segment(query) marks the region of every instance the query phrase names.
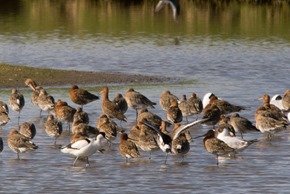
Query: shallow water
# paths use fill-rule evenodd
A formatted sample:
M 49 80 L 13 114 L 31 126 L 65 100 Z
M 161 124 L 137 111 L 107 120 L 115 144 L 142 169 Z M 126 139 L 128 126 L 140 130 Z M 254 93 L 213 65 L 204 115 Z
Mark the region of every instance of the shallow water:
M 84 161 L 78 161 L 76 167 L 72 167 L 73 157 L 59 151 L 59 146 L 53 146 L 53 140 L 46 135 L 43 126 L 43 122 L 46 117 L 39 118 L 39 110 L 30 103 L 30 91 L 24 91 L 26 100 L 26 104 L 21 114 L 21 123 L 25 121 L 33 121 L 37 127 L 37 134 L 34 141 L 39 147 L 35 152 L 20 154 L 21 160 L 16 160 L 16 154 L 9 149 L 6 142 L 9 131 L 12 127 L 17 127 L 17 113 L 10 112 L 11 121 L 1 130 L 1 135 L 4 139 L 4 150 L 1 154 L 0 164 L 1 168 L 1 190 L 28 193 L 35 192 L 39 193 L 56 192 L 97 192 L 116 193 L 120 191 L 124 193 L 142 193 L 155 192 L 162 193 L 169 192 L 173 193 L 212 192 L 219 192 L 232 193 L 233 191 L 241 193 L 250 192 L 281 192 L 289 189 L 289 170 L 288 166 L 290 158 L 289 153 L 290 140 L 288 131 L 281 132 L 269 143 L 261 133 L 245 134 L 245 139 L 259 138 L 259 142 L 253 145 L 232 159 L 224 158 L 219 159 L 220 165 L 216 166 L 216 157 L 206 152 L 202 144 L 202 138 L 198 139 L 191 143 L 191 150 L 184 160 L 173 156 L 169 156 L 165 165 L 165 155 L 160 151 L 153 152 L 151 161 L 148 159 L 150 154 L 141 151 L 141 158 L 132 160 L 127 164 L 118 152 L 118 139 L 114 141 L 114 150 L 109 150 L 102 154 L 98 153 L 90 157 L 90 166 L 86 168 Z M 237 99 L 221 96 L 232 102 L 234 101 L 252 108 L 240 114 L 252 120 L 254 111 L 260 102 L 243 98 Z M 135 87 L 136 90 L 146 94 L 153 101 L 157 102 L 162 89 L 161 85 L 151 87 Z M 90 124 L 94 126 L 97 118 L 101 113 L 100 101 L 85 106 L 84 110 L 90 114 Z M 50 94 L 67 101 L 73 106 L 77 107 L 69 100 L 67 90 L 49 90 Z M 129 122 L 121 125 L 128 131 L 134 122 L 136 112 L 130 108 L 126 114 Z M 65 145 L 69 143 L 69 132 L 65 131 L 57 141 L 57 145 Z M 191 85 L 184 85 L 180 87 L 173 87 L 175 94 L 189 93 Z M 209 129 L 203 126 L 199 126 L 191 130 L 192 136 L 201 135 Z M 165 114 L 158 105 L 152 112 L 156 113 L 165 118 Z M 110 97 L 116 93 L 125 91 L 126 87 L 110 90 Z M 8 93 L 1 94 L 1 99 L 8 99 Z M 194 88 L 199 92 L 201 88 Z
M 258 6 L 247 4 L 238 5 L 232 4 L 213 9 L 213 5 L 206 7 L 184 0 L 183 12 L 177 23 L 172 20 L 170 9 L 157 14 L 151 14 L 156 2 L 149 2 L 127 6 L 112 3 L 110 7 L 97 1 L 84 1 L 78 5 L 69 2 L 64 9 L 58 9 L 63 3 L 40 3 L 20 0 L 16 7 L 5 5 L 6 11 L 0 11 L 0 24 L 5 27 L 0 29 L 0 61 L 28 66 L 94 71 L 109 71 L 180 77 L 190 81 L 180 84 L 165 84 L 149 86 L 134 86 L 135 90 L 145 94 L 153 101 L 158 102 L 162 90 L 167 89 L 178 96 L 185 94 L 189 96 L 194 90 L 200 97 L 210 91 L 232 103 L 251 107 L 240 114 L 253 121 L 254 110 L 262 103 L 256 99 L 267 93 L 271 95 L 283 93 L 289 86 L 290 61 L 289 26 L 289 9 L 278 10 L 274 5 L 272 17 L 268 17 L 270 8 L 266 5 Z M 152 160 L 148 159 L 148 153 L 141 152 L 142 157 L 127 164 L 117 151 L 118 139 L 114 143 L 114 149 L 103 154 L 97 153 L 90 158 L 91 167 L 86 168 L 83 161 L 78 162 L 76 167 L 72 167 L 74 157 L 62 153 L 53 145 L 53 140 L 47 136 L 43 128 L 44 116 L 39 119 L 39 110 L 30 103 L 30 90 L 22 90 L 26 99 L 26 104 L 21 114 L 21 122 L 32 121 L 37 125 L 37 134 L 34 141 L 40 148 L 36 151 L 21 155 L 21 160 L 15 159 L 16 155 L 7 147 L 7 136 L 11 127 L 17 127 L 17 113 L 10 111 L 11 122 L 4 126 L 0 133 L 4 140 L 4 150 L 0 155 L 0 192 L 43 193 L 75 193 L 79 192 L 134 193 L 207 193 L 211 192 L 236 193 L 258 192 L 263 193 L 280 193 L 289 191 L 289 148 L 290 144 L 289 131 L 281 132 L 269 143 L 261 133 L 246 134 L 245 139 L 261 139 L 253 145 L 233 159 L 222 159 L 217 167 L 215 156 L 206 152 L 202 144 L 202 139 L 197 139 L 192 143 L 190 152 L 183 162 L 178 158 L 170 156 L 164 165 L 165 155 L 160 151 L 153 153 Z M 96 119 L 101 113 L 101 101 L 83 107 L 90 115 L 91 125 L 95 125 Z M 57 99 L 61 99 L 76 107 L 68 98 L 68 89 L 47 89 Z M 130 108 L 126 114 L 129 122 L 121 125 L 129 131 L 135 118 L 135 112 Z M 110 87 L 110 98 L 117 93 L 124 93 L 128 86 Z M 66 130 L 57 141 L 60 146 L 69 143 L 69 136 Z M 209 129 L 200 125 L 191 131 L 193 136 L 201 135 Z M 9 90 L 0 91 L 0 99 L 8 104 Z M 165 118 L 165 114 L 158 105 L 151 111 Z M 99 90 L 91 87 L 90 91 L 97 94 Z M 260 22 L 259 17 L 267 19 Z M 47 17 L 38 17 L 40 13 Z

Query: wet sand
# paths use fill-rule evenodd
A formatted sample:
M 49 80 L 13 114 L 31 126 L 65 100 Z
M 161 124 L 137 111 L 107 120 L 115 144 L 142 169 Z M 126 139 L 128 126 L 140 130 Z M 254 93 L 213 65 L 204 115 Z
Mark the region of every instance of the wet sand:
M 111 72 L 96 72 L 80 71 L 62 70 L 50 69 L 38 68 L 23 66 L 19 66 L 7 64 L 0 64 L 0 71 L 1 69 L 0 78 L 0 88 L 11 88 L 16 87 L 18 88 L 25 87 L 24 82 L 28 77 L 34 80 L 39 84 L 43 86 L 54 86 L 58 87 L 65 86 L 69 86 L 73 84 L 84 85 L 89 85 L 91 86 L 105 84 L 134 84 L 157 83 L 165 83 L 177 81 L 166 77 L 151 76 L 134 74 L 127 74 Z

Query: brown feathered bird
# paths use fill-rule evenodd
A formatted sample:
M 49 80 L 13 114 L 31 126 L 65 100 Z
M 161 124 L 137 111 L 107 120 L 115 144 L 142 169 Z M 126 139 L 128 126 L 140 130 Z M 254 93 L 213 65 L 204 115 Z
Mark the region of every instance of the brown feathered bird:
M 9 105 L 12 110 L 17 112 L 19 113 L 18 118 L 18 124 L 19 126 L 20 114 L 20 113 L 25 104 L 25 100 L 23 95 L 16 89 L 12 89 L 12 92 L 9 99 Z
M 228 146 L 227 144 L 220 140 L 216 138 L 216 133 L 215 131 L 211 129 L 205 134 L 201 136 L 196 137 L 194 138 L 204 137 L 203 142 L 206 151 L 212 154 L 216 155 L 217 163 L 218 166 L 219 164 L 218 156 L 226 156 L 230 154 L 234 154 L 233 155 L 236 153 L 234 149 Z
M 130 88 L 126 91 L 125 96 L 125 98 L 127 103 L 129 107 L 136 110 L 136 121 L 137 119 L 138 113 L 138 109 L 146 108 L 148 107 L 155 108 L 156 103 L 149 100 L 147 97 L 140 93 L 136 91 L 132 88 Z
M 118 93 L 113 100 L 113 101 L 119 108 L 122 113 L 125 114 L 128 108 L 128 105 L 125 99 L 122 94 Z
M 140 156 L 140 154 L 136 145 L 136 144 L 131 141 L 128 141 L 129 138 L 127 134 L 125 133 L 121 133 L 120 138 L 119 151 L 122 157 L 126 158 L 126 162 L 128 162 L 128 159 L 133 158 L 141 157 Z
M 123 112 L 122 112 L 117 104 L 109 100 L 109 91 L 108 87 L 104 87 L 101 92 L 103 95 L 102 106 L 102 110 L 103 114 L 107 115 L 110 118 L 117 118 L 119 120 L 127 122 L 126 121 L 126 117 Z
M 175 99 L 171 104 L 170 108 L 167 110 L 166 115 L 167 120 L 173 123 L 179 123 L 181 122 L 183 118 L 182 113 L 178 106 L 178 103 Z
M 56 141 L 59 136 L 61 135 L 62 131 L 62 123 L 56 119 L 55 119 L 53 115 L 48 115 L 46 122 L 44 124 L 45 130 L 47 134 L 49 137 L 53 137 L 54 139 L 54 145 L 56 145 Z
M 70 89 L 69 95 L 71 100 L 76 104 L 80 105 L 82 106 L 99 99 L 99 97 L 91 93 L 86 90 L 80 88 L 76 85 L 73 85 Z
M 17 159 L 19 159 L 19 153 L 24 153 L 29 151 L 34 150 L 38 148 L 30 139 L 21 134 L 15 129 L 11 129 L 10 134 L 9 132 L 7 143 L 9 148 L 16 153 L 17 153 Z
M 68 123 L 69 130 L 70 132 L 70 123 L 74 122 L 73 121 L 73 118 L 76 111 L 77 110 L 73 108 L 66 103 L 67 102 L 62 101 L 59 99 L 56 103 L 56 105 L 54 111 L 55 115 L 59 121 L 66 122 Z
M 168 90 L 164 90 L 160 96 L 159 101 L 159 103 L 161 107 L 164 111 L 167 111 L 169 108 L 172 102 L 172 101 L 177 100 L 178 102 L 178 97 L 174 95 Z

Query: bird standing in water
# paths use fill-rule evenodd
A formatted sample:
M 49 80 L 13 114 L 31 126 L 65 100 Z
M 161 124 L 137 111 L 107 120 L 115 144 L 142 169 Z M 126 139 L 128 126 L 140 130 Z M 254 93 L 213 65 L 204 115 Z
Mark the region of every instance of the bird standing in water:
M 15 129 L 11 129 L 11 130 L 8 136 L 7 143 L 9 148 L 13 151 L 17 153 L 17 159 L 19 159 L 19 153 L 24 153 L 29 151 L 34 150 L 38 148 L 31 140 L 20 133 Z
M 70 88 L 69 95 L 70 99 L 76 104 L 81 105 L 82 108 L 83 106 L 89 103 L 99 99 L 99 97 L 91 93 L 86 90 L 80 88 L 76 85 L 74 85 Z
M 94 138 L 84 138 L 69 144 L 68 145 L 61 148 L 61 152 L 71 154 L 77 157 L 76 158 L 74 161 L 73 166 L 75 166 L 76 162 L 79 158 L 86 158 L 86 166 L 89 166 L 89 161 L 88 157 L 94 154 L 99 150 L 100 151 L 102 151 L 104 147 L 107 143 L 107 141 L 104 133 L 100 133 Z
M 136 144 L 131 141 L 128 140 L 130 139 L 127 134 L 128 133 L 121 133 L 120 138 L 119 151 L 122 157 L 126 158 L 126 162 L 128 162 L 128 159 L 133 158 L 141 157 L 140 156 L 140 154 L 136 145 Z
M 147 107 L 156 108 L 153 106 L 157 104 L 156 103 L 149 100 L 147 97 L 140 93 L 136 91 L 132 88 L 130 88 L 126 91 L 125 95 L 125 99 L 129 107 L 136 110 L 136 120 L 137 122 L 138 113 L 138 109 L 147 108 Z
M 12 89 L 12 92 L 9 99 L 9 105 L 12 110 L 17 112 L 19 113 L 18 118 L 18 124 L 19 126 L 20 117 L 20 113 L 25 104 L 25 100 L 23 95 L 16 89 Z

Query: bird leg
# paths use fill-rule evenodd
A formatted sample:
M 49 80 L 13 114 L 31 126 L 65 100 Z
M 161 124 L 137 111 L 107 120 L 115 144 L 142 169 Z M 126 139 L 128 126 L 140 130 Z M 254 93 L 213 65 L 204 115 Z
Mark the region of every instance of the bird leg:
M 138 110 L 136 109 L 135 108 L 136 112 L 136 121 L 137 123 L 138 114 Z
M 89 163 L 89 160 L 87 156 L 86 158 L 86 162 L 87 160 L 86 166 L 87 168 L 90 164 Z
M 166 165 L 168 154 L 168 153 L 166 153 L 165 163 Z
M 216 155 L 217 157 L 216 156 L 217 162 L 217 166 L 219 166 L 219 162 L 218 155 Z
M 73 166 L 75 166 L 75 164 L 78 159 L 78 157 L 76 157 L 76 159 L 74 161 Z
M 18 126 L 20 122 L 20 112 L 19 110 L 18 119 Z
M 71 123 L 67 122 L 69 134 L 70 134 L 70 124 Z
M 240 132 L 241 136 L 242 140 L 243 139 L 243 135 L 242 132 Z

